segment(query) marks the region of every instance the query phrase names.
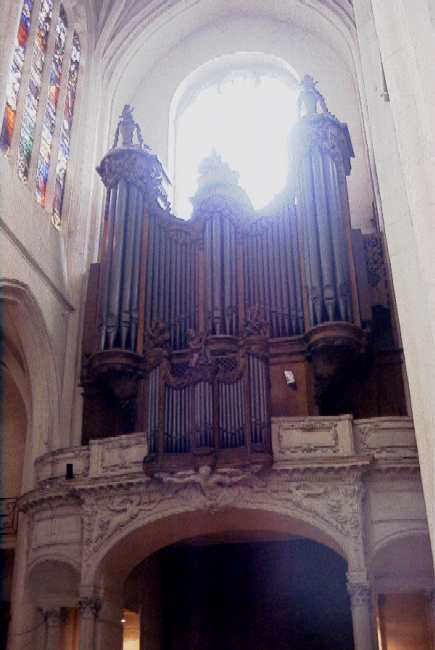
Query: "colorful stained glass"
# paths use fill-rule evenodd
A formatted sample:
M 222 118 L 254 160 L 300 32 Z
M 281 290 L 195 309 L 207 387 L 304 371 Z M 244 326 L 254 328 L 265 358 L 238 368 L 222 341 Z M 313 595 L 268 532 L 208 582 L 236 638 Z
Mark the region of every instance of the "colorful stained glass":
M 15 124 L 17 101 L 20 87 L 26 47 L 30 29 L 31 14 L 33 6 L 33 0 L 24 0 L 22 8 L 15 46 L 9 73 L 6 90 L 6 102 L 1 131 L 0 136 L 0 147 L 5 150 L 9 149 L 11 142 Z
M 60 225 L 64 195 L 66 171 L 70 152 L 70 144 L 71 132 L 79 69 L 80 57 L 80 43 L 78 34 L 74 31 L 73 40 L 73 44 L 67 84 L 67 92 L 65 102 L 62 128 L 61 130 L 58 156 L 56 168 L 55 191 L 53 206 L 53 224 L 58 227 Z
M 42 0 L 41 8 L 38 19 L 38 24 L 33 49 L 29 85 L 26 97 L 23 117 L 21 127 L 20 140 L 18 154 L 18 175 L 23 180 L 27 180 L 33 145 L 34 135 L 41 85 L 49 32 L 51 23 L 53 4 L 53 0 Z
M 56 113 L 60 89 L 60 84 L 62 72 L 62 65 L 64 56 L 67 21 L 65 11 L 61 4 L 59 15 L 56 26 L 56 35 L 55 46 L 51 65 L 48 94 L 42 128 L 41 141 L 36 174 L 36 188 L 35 192 L 36 198 L 41 207 L 45 206 L 46 191 L 50 162 L 52 141 L 56 122 Z

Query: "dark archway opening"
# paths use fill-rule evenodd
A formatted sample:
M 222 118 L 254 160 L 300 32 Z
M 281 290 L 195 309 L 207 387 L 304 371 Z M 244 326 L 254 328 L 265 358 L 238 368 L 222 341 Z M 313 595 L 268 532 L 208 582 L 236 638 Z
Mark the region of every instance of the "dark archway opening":
M 287 541 L 219 544 L 186 544 L 167 547 L 144 562 L 140 589 L 142 593 L 141 622 L 141 648 L 150 647 L 161 650 L 281 650 L 348 650 L 353 647 L 351 611 L 345 583 L 346 562 L 333 551 L 317 543 L 304 539 L 295 539 Z

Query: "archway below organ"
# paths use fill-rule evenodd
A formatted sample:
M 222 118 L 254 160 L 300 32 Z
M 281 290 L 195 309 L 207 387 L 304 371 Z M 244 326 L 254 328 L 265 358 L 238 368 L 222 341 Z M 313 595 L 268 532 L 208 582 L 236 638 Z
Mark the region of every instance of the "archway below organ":
M 279 650 L 291 647 L 295 650 L 320 650 L 331 647 L 341 650 L 353 647 L 351 612 L 345 582 L 346 562 L 333 551 L 311 540 L 300 538 L 274 538 L 265 541 L 254 535 L 250 538 L 201 538 L 167 547 L 149 557 L 134 571 L 129 583 L 130 587 L 134 583 L 137 590 L 136 608 L 140 619 L 140 644 L 136 640 L 136 647 L 152 650 L 192 649 L 211 650 L 215 648 L 266 650 L 272 647 Z M 124 646 L 132 649 L 131 616 L 127 616 Z

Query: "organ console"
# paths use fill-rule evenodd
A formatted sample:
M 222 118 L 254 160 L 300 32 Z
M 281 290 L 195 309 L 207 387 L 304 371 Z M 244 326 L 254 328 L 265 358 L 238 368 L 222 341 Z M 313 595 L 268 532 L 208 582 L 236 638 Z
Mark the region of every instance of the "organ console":
M 117 127 L 114 144 L 97 169 L 106 189 L 100 260 L 90 268 L 84 328 L 82 379 L 84 395 L 83 440 L 144 430 L 150 448 L 149 467 L 267 462 L 271 459 L 270 429 L 272 416 L 326 415 L 348 412 L 360 417 L 405 413 L 400 354 L 391 323 L 389 289 L 380 234 L 365 236 L 351 228 L 346 178 L 350 174 L 353 151 L 348 128 L 330 113 L 311 76 L 304 77 L 298 102 L 299 119 L 289 139 L 290 175 L 288 185 L 267 216 L 257 214 L 238 182 L 238 176 L 215 152 L 202 163 L 190 221 L 181 220 L 172 215 L 167 198 L 168 179 L 157 157 L 146 147 L 130 106 L 125 107 Z M 289 389 L 283 374 L 289 368 L 295 380 Z M 383 335 L 379 335 L 379 314 L 383 313 Z M 373 260 L 372 239 L 376 239 L 377 260 Z

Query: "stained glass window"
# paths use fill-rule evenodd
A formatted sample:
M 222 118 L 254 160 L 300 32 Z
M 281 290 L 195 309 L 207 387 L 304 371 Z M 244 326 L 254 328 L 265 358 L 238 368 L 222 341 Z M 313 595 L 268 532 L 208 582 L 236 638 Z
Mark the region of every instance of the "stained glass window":
M 11 143 L 15 122 L 18 96 L 20 87 L 26 47 L 29 35 L 30 28 L 31 14 L 33 6 L 33 0 L 24 0 L 20 17 L 20 21 L 7 83 L 6 94 L 6 104 L 4 113 L 0 138 L 0 147 L 5 150 L 9 149 Z
M 60 226 L 64 193 L 66 172 L 70 151 L 70 140 L 77 86 L 80 58 L 80 43 L 78 34 L 74 31 L 73 40 L 73 45 L 67 83 L 67 92 L 65 102 L 62 128 L 61 130 L 58 156 L 56 168 L 55 191 L 53 206 L 53 222 L 55 226 Z
M 18 174 L 22 180 L 27 180 L 33 144 L 37 113 L 44 65 L 49 31 L 50 29 L 53 5 L 52 0 L 42 0 L 41 8 L 38 19 L 38 24 L 33 49 L 29 85 L 25 101 L 24 111 L 21 126 L 20 140 L 18 154 Z
M 60 89 L 60 85 L 65 47 L 65 41 L 67 25 L 67 21 L 65 11 L 61 4 L 58 20 L 56 26 L 56 37 L 53 57 L 51 65 L 47 100 L 43 122 L 41 138 L 41 142 L 36 174 L 36 187 L 35 194 L 38 202 L 43 208 L 45 205 L 46 191 L 50 162 L 52 141 L 56 122 L 56 113 Z

